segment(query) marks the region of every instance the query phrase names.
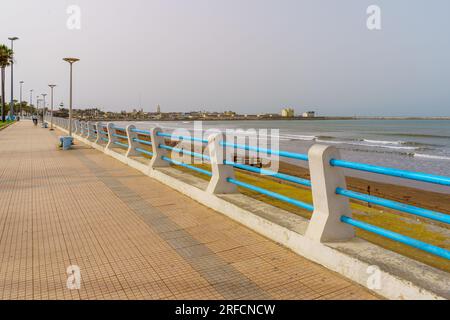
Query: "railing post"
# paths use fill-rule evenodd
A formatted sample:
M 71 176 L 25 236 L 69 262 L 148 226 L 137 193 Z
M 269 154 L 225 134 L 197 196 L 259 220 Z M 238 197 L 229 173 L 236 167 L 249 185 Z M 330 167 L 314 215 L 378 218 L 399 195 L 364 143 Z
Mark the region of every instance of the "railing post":
M 75 127 L 75 131 L 74 133 L 79 135 L 81 130 L 80 121 L 81 120 L 75 120 L 74 123 Z
M 114 123 L 109 122 L 107 125 L 108 138 L 109 138 L 108 144 L 106 145 L 106 149 L 112 149 L 114 142 L 118 141 L 117 137 L 116 137 L 112 135 L 116 134 L 116 130 L 114 124 Z
M 346 189 L 346 183 L 344 174 L 342 170 L 330 165 L 330 159 L 340 159 L 339 151 L 334 147 L 316 144 L 311 147 L 308 154 L 311 179 L 314 210 L 306 232 L 306 236 L 311 239 L 321 242 L 328 242 L 348 240 L 354 237 L 354 228 L 341 222 L 341 216 L 344 215 L 351 217 L 351 211 L 348 199 L 336 194 L 336 190 L 338 187 Z
M 84 121 L 80 120 L 80 136 L 84 136 L 85 132 L 85 125 Z
M 89 135 L 89 131 L 88 122 L 86 121 L 84 121 L 83 134 L 84 137 L 85 135 L 86 139 Z
M 102 142 L 101 138 L 102 136 L 100 132 L 103 131 L 103 126 L 102 122 L 96 122 L 96 128 L 97 134 L 95 142 L 97 144 L 101 144 Z
M 153 169 L 160 167 L 169 167 L 170 163 L 166 161 L 163 160 L 162 157 L 166 156 L 167 158 L 168 154 L 168 150 L 159 148 L 160 143 L 161 144 L 165 144 L 164 137 L 161 137 L 156 134 L 159 132 L 163 132 L 162 128 L 156 127 L 152 129 L 151 130 L 151 138 L 153 155 L 151 160 L 150 163 L 150 168 Z
M 221 133 L 216 133 L 218 134 L 213 134 L 208 137 L 208 147 L 209 153 L 212 172 L 212 176 L 209 184 L 206 191 L 212 194 L 224 194 L 237 193 L 237 186 L 228 182 L 227 179 L 230 178 L 235 179 L 234 167 L 229 165 L 225 165 L 224 162 L 226 155 L 226 147 L 222 146 L 221 143 L 224 139 L 224 135 Z
M 88 121 L 87 124 L 87 129 L 88 127 L 87 131 L 88 129 L 87 139 L 94 139 L 96 137 L 95 134 L 94 123 L 92 121 Z
M 128 146 L 129 146 L 128 150 L 126 154 L 126 157 L 134 156 L 138 155 L 138 151 L 137 153 L 136 149 L 139 145 L 139 143 L 133 140 L 135 139 L 139 138 L 138 137 L 137 133 L 132 131 L 132 130 L 136 129 L 135 125 L 128 125 L 126 128 L 126 133 L 128 137 Z

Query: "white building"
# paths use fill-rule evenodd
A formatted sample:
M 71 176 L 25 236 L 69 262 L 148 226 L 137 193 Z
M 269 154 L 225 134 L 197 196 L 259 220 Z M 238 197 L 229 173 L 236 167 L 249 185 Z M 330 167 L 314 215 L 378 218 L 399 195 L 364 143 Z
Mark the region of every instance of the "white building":
M 290 108 L 284 108 L 286 109 L 282 109 L 281 114 L 282 117 L 293 117 L 295 116 L 295 112 L 294 109 Z
M 304 112 L 302 115 L 303 118 L 314 118 L 315 116 L 315 111 L 306 111 L 308 112 Z

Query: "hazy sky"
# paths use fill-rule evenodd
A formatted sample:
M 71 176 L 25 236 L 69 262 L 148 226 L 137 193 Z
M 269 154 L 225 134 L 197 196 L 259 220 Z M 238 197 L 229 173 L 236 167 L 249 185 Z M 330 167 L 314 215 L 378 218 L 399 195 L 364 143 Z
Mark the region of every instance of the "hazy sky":
M 147 111 L 154 111 L 158 103 L 164 111 L 186 111 L 204 109 L 219 111 L 230 109 L 243 113 L 278 112 L 283 106 L 292 106 L 299 112 L 311 109 L 326 115 L 395 115 L 450 116 L 450 0 L 206 0 L 70 0 L 4 0 L 1 5 L 0 42 L 7 44 L 10 36 L 21 37 L 15 44 L 16 58 L 16 81 L 24 80 L 24 99 L 29 100 L 29 88 L 38 93 L 48 92 L 47 84 L 54 81 L 58 86 L 55 90 L 56 103 L 68 103 L 68 64 L 61 60 L 66 56 L 75 56 L 82 60 L 74 66 L 74 106 L 83 108 L 93 106 L 108 110 L 132 109 L 141 106 Z M 369 31 L 366 26 L 366 9 L 373 3 L 381 7 L 382 31 Z M 69 30 L 66 25 L 69 16 L 66 12 L 68 5 L 78 5 L 81 10 L 81 30 Z M 16 98 L 20 94 L 16 85 Z

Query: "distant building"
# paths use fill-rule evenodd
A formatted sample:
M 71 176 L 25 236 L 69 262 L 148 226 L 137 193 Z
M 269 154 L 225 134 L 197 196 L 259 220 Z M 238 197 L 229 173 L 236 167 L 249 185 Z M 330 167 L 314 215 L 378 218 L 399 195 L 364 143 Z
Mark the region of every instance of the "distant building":
M 313 111 L 306 111 L 308 112 L 304 112 L 302 115 L 303 118 L 314 118 L 315 116 L 315 112 Z
M 260 118 L 279 118 L 280 116 L 279 114 L 275 114 L 266 113 L 262 114 L 258 114 L 257 117 Z
M 156 113 L 160 114 L 161 112 L 161 110 L 160 105 L 157 105 L 157 108 Z
M 284 108 L 286 109 L 282 109 L 281 114 L 282 117 L 284 117 L 288 118 L 296 116 L 295 115 L 295 113 L 294 109 L 290 108 Z

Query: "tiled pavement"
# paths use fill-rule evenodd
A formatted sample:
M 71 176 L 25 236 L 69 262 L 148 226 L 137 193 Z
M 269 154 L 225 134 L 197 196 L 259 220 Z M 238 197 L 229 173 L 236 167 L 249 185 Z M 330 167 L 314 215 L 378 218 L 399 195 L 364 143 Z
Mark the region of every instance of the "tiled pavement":
M 57 150 L 57 131 L 52 132 L 33 126 L 31 122 L 23 121 L 0 132 L 0 299 L 376 299 L 371 293 L 336 274 L 299 256 L 227 218 L 207 208 L 158 182 L 95 150 L 80 144 L 73 150 L 65 152 Z M 72 265 L 79 266 L 81 273 L 81 289 L 69 290 L 66 285 L 67 277 L 66 268 Z

